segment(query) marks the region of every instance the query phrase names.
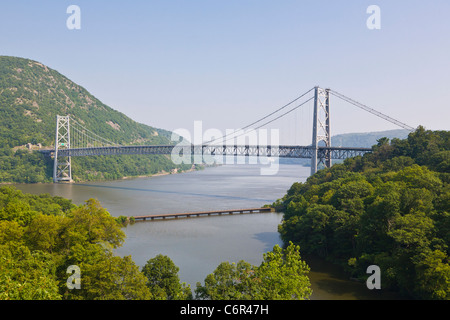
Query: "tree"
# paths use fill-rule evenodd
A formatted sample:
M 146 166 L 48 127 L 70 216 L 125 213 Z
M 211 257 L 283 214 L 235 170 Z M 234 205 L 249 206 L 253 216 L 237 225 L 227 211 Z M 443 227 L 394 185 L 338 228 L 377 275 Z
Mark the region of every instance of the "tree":
M 155 298 L 171 300 L 184 300 L 192 298 L 192 293 L 190 287 L 180 283 L 178 275 L 179 268 L 177 267 L 169 257 L 160 254 L 149 260 L 142 269 L 142 273 L 147 279 L 146 284 Z
M 433 220 L 421 212 L 411 214 L 407 214 L 396 218 L 393 223 L 392 229 L 387 233 L 394 241 L 397 248 L 404 249 L 412 249 L 410 250 L 420 249 L 424 247 L 429 246 L 431 237 L 434 230 Z
M 13 242 L 17 243 L 22 242 L 22 238 L 24 233 L 24 229 L 15 221 L 4 221 L 0 220 L 0 245 L 5 244 L 9 242 Z
M 40 250 L 51 253 L 59 243 L 59 238 L 58 236 L 61 231 L 62 221 L 65 220 L 63 217 L 56 216 L 52 216 L 40 214 L 34 219 L 26 229 L 25 238 L 27 242 L 29 247 L 36 250 Z
M 51 255 L 40 251 L 31 252 L 27 246 L 11 243 L 4 245 L 0 245 L 0 300 L 60 300 L 61 296 L 58 291 L 57 280 L 54 273 L 55 263 Z
M 152 294 L 146 285 L 146 279 L 139 269 L 129 256 L 122 257 L 114 256 L 111 251 L 105 250 L 100 246 L 95 244 L 90 244 L 90 250 L 82 250 L 85 259 L 77 262 L 81 272 L 81 289 L 68 290 L 63 282 L 64 298 L 76 300 L 148 300 L 152 298 Z
M 0 220 L 16 221 L 22 226 L 27 226 L 38 213 L 38 212 L 34 211 L 29 204 L 16 198 L 8 202 L 4 207 L 0 209 Z
M 305 262 L 301 260 L 299 247 L 291 243 L 285 250 L 276 245 L 273 250 L 263 255 L 264 260 L 258 267 L 251 265 L 244 261 L 239 261 L 236 265 L 235 263 L 223 262 L 216 268 L 214 272 L 206 277 L 204 287 L 197 283 L 196 296 L 201 299 L 224 300 L 242 299 L 249 300 L 299 300 L 308 299 L 312 293 L 308 276 L 309 268 Z
M 255 294 L 256 286 L 258 283 L 254 276 L 254 271 L 255 267 L 242 260 L 237 263 L 224 262 L 220 263 L 213 273 L 208 275 L 205 279 L 205 285 L 203 286 L 199 283 L 197 283 L 197 287 L 195 291 L 197 299 L 226 300 L 249 300 L 253 298 L 253 294 Z
M 109 213 L 106 209 L 102 208 L 97 199 L 89 199 L 86 204 L 74 210 L 67 216 L 71 219 L 68 219 L 64 231 L 61 236 L 64 240 L 67 248 L 77 242 L 84 242 L 95 243 L 104 242 L 110 245 L 114 248 L 120 247 L 125 239 L 125 233 L 121 230 L 120 225 Z
M 416 262 L 417 282 L 416 289 L 420 295 L 429 299 L 444 300 L 450 300 L 450 268 L 448 255 L 440 250 L 435 250 L 431 252 L 424 252 L 415 258 Z
M 277 244 L 271 252 L 264 254 L 264 260 L 255 272 L 255 276 L 260 282 L 258 293 L 253 295 L 256 299 L 271 300 L 301 300 L 308 299 L 312 292 L 308 275 L 310 269 L 305 262 L 301 260 L 300 251 L 300 247 L 295 245 L 291 242 L 289 246 L 283 251 Z

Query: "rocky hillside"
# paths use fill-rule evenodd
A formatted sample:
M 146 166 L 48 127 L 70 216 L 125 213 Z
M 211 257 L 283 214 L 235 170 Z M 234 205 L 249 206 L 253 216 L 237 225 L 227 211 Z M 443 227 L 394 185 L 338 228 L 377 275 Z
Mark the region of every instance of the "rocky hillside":
M 38 182 L 49 181 L 51 174 L 51 163 L 29 150 L 50 147 L 54 144 L 56 115 L 68 115 L 107 140 L 122 144 L 170 144 L 170 132 L 135 122 L 122 113 L 112 109 L 97 99 L 86 90 L 58 72 L 36 61 L 16 57 L 0 56 L 0 182 Z M 95 158 L 76 158 L 73 175 L 80 180 L 113 179 L 128 176 L 147 175 L 177 169 L 166 156 L 122 156 L 120 157 L 107 157 L 101 161 Z

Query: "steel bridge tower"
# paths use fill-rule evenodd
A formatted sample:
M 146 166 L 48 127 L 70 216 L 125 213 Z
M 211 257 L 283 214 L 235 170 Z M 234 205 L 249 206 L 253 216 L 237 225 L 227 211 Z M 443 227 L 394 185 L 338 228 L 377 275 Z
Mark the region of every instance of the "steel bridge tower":
M 54 182 L 65 181 L 72 181 L 71 159 L 70 155 L 58 155 L 58 150 L 65 149 L 70 149 L 70 116 L 59 116 L 58 114 L 57 118 L 56 135 L 54 155 L 53 180 Z
M 325 144 L 325 147 L 331 147 L 330 117 L 330 89 L 323 89 L 317 86 L 315 88 L 313 119 L 313 127 L 312 142 L 313 152 L 311 160 L 311 176 L 318 171 L 318 165 L 323 164 L 327 167 L 330 168 L 332 164 L 331 157 L 331 150 L 325 150 L 323 154 L 319 154 L 319 144 L 322 140 Z

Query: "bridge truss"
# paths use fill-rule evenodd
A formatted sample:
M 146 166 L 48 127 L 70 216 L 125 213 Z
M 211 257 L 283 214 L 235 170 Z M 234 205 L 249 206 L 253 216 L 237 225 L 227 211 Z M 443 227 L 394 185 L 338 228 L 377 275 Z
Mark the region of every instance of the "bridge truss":
M 345 159 L 351 157 L 361 156 L 373 150 L 370 148 L 327 147 L 317 147 L 317 149 L 311 146 L 268 146 L 246 145 L 226 145 L 222 146 L 202 145 L 179 146 L 173 145 L 149 145 L 147 146 L 121 146 L 80 148 L 62 149 L 58 150 L 58 157 L 65 157 L 101 156 L 116 155 L 164 155 L 179 154 L 184 152 L 191 155 L 214 156 L 244 156 L 292 158 L 312 159 L 317 150 L 317 159 Z M 50 156 L 54 156 L 55 150 L 43 150 L 42 152 Z

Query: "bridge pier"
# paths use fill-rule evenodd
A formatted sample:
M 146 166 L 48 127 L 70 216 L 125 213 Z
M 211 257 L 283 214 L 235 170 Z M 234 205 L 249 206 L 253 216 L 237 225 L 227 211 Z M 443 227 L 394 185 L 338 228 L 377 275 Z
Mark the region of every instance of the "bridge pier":
M 68 155 L 62 154 L 58 154 L 59 150 L 71 149 L 70 138 L 70 116 L 59 116 L 58 114 L 57 119 L 56 134 L 54 156 L 53 179 L 54 182 L 58 182 L 63 181 L 72 182 L 71 157 L 69 153 Z
M 311 160 L 311 175 L 315 174 L 318 169 L 318 165 L 322 163 L 328 168 L 332 166 L 331 153 L 328 149 L 323 154 L 319 154 L 319 142 L 324 141 L 326 147 L 331 148 L 330 117 L 330 97 L 329 93 L 330 89 L 323 89 L 317 86 L 315 88 L 313 120 L 313 127 L 312 142 L 313 152 Z

